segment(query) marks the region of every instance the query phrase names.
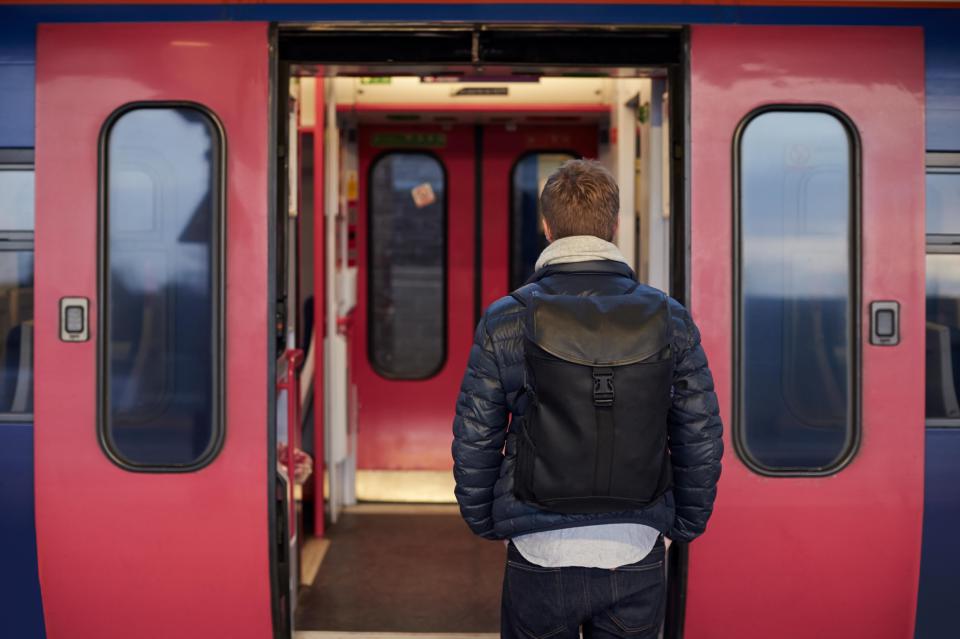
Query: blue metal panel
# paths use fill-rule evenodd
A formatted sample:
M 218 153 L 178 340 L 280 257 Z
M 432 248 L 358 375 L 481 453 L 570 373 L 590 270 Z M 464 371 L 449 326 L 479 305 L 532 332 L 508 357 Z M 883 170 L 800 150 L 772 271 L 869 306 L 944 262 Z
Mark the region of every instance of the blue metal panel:
M 957 605 L 957 577 L 960 573 L 960 546 L 957 542 L 957 533 L 960 529 L 960 500 L 957 496 L 960 480 L 960 428 L 928 428 L 926 432 L 925 495 L 921 571 L 916 632 L 916 639 L 936 639 L 956 635 Z
M 68 22 L 214 20 L 319 21 L 403 21 L 506 22 L 529 21 L 544 23 L 590 24 L 686 24 L 709 23 L 877 25 L 908 25 L 937 24 L 956 19 L 956 11 L 940 9 L 770 6 L 641 4 L 631 5 L 608 5 L 585 2 L 581 4 L 346 4 L 232 4 L 164 5 L 144 4 L 122 5 L 11 5 L 0 8 L 0 22 Z
M 927 26 L 925 30 L 926 49 L 927 149 L 931 151 L 960 151 L 960 40 L 957 36 L 960 31 L 960 10 L 947 22 Z
M 6 64 L 0 63 L 0 148 L 17 147 L 33 147 L 35 122 L 34 115 L 34 104 L 35 68 L 34 64 L 14 63 Z
M 32 147 L 34 143 L 35 31 L 35 21 L 12 18 L 6 19 L 0 17 L 0 148 L 19 147 Z
M 38 577 L 36 538 L 34 520 L 33 459 L 33 424 L 16 424 L 0 423 L 0 567 L 0 636 L 32 639 L 45 637 L 41 598 Z

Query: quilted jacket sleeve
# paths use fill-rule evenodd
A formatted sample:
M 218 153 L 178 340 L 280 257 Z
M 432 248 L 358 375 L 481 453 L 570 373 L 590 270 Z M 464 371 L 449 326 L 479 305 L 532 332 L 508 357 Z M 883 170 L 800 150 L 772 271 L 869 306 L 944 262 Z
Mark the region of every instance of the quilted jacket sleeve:
M 723 451 L 722 428 L 713 380 L 704 351 L 700 343 L 700 333 L 686 309 L 674 301 L 672 311 L 676 327 L 674 343 L 678 350 L 673 386 L 673 399 L 669 417 L 669 431 L 668 438 L 673 470 L 673 489 L 676 505 L 676 517 L 672 528 L 667 535 L 672 540 L 689 542 L 703 533 L 712 511 L 721 469 L 721 459 Z
M 474 533 L 488 539 L 495 539 L 492 515 L 494 485 L 499 475 L 508 420 L 508 410 L 492 342 L 486 327 L 487 315 L 479 323 L 456 405 L 456 414 L 453 426 L 454 439 L 452 449 L 454 463 L 455 493 L 463 518 Z

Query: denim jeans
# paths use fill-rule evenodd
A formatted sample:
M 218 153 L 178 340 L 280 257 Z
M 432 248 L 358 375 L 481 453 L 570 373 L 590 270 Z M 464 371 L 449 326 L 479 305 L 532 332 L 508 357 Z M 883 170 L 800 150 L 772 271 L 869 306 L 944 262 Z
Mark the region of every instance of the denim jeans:
M 662 536 L 648 556 L 639 562 L 611 569 L 573 567 L 551 568 L 538 566 L 526 560 L 512 542 L 508 546 L 501 607 L 501 637 L 505 639 L 577 639 L 582 628 L 584 639 L 628 638 L 645 639 L 657 637 L 664 614 L 666 596 L 664 560 L 665 551 Z

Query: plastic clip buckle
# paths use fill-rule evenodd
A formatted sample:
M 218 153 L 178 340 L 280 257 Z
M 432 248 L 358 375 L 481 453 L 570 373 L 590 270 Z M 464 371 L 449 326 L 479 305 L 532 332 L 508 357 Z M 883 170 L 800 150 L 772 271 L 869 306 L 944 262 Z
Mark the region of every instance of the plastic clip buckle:
M 612 406 L 614 402 L 613 370 L 608 368 L 595 368 L 593 371 L 593 401 L 596 406 Z

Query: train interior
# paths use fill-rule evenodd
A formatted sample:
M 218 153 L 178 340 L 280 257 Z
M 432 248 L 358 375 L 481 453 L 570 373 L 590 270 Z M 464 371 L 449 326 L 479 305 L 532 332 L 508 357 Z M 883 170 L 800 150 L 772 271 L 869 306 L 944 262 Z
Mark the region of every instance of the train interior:
M 278 523 L 280 590 L 288 594 L 284 616 L 301 633 L 379 632 L 496 633 L 504 547 L 474 536 L 458 516 L 450 452 L 453 408 L 481 310 L 527 280 L 545 243 L 540 224 L 537 196 L 547 176 L 568 158 L 596 158 L 613 172 L 621 187 L 621 212 L 617 243 L 641 280 L 683 296 L 683 267 L 674 243 L 683 247 L 681 159 L 674 153 L 681 86 L 670 65 L 639 68 L 553 65 L 345 64 L 293 61 L 281 69 L 278 111 L 277 336 L 277 419 Z

